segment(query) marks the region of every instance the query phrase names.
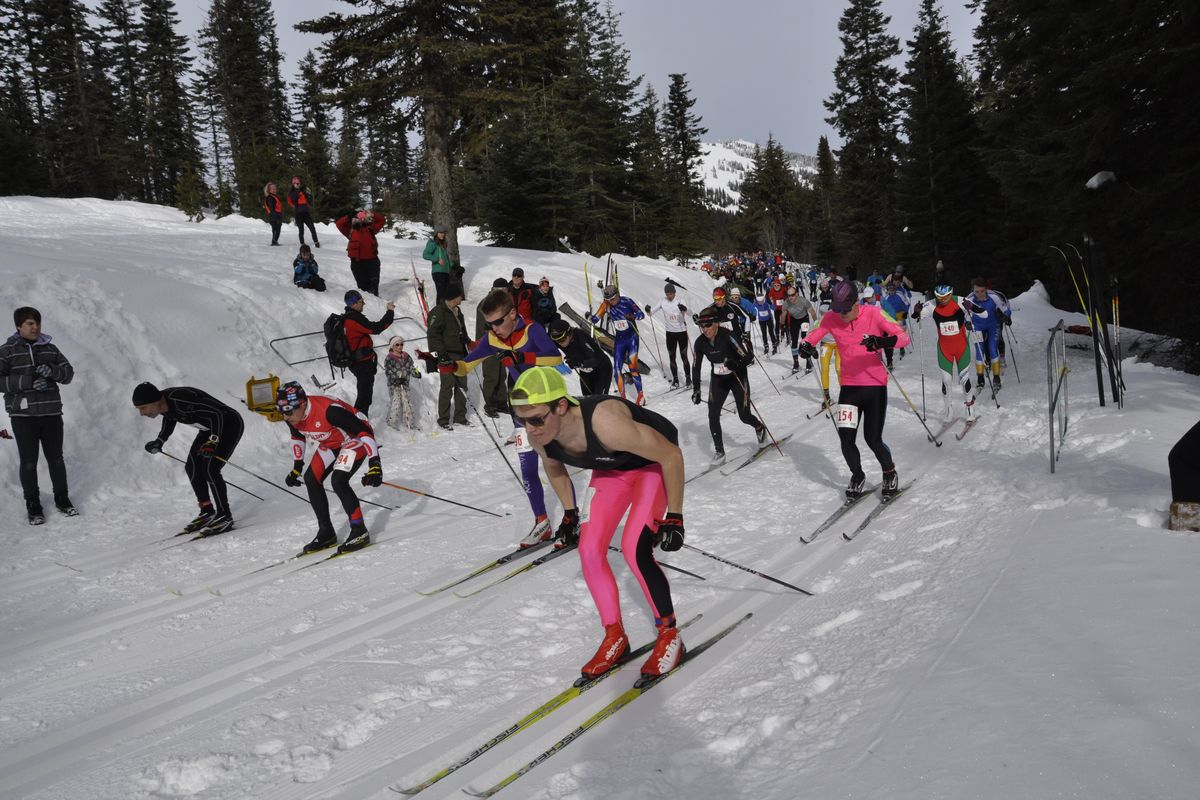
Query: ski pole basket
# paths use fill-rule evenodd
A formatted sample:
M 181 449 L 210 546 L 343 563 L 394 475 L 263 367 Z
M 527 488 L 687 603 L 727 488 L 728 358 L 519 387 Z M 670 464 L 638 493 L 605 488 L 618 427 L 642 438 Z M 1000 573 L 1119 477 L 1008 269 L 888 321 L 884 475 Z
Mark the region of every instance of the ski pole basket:
M 1066 356 L 1066 327 L 1062 319 L 1050 331 L 1050 336 L 1046 349 L 1048 396 L 1048 412 L 1050 459 L 1050 470 L 1053 475 L 1064 442 L 1069 420 L 1068 405 L 1068 387 L 1067 376 L 1070 372 Z
M 265 417 L 272 422 L 282 421 L 283 417 L 276 407 L 275 400 L 280 382 L 277 376 L 269 374 L 265 379 L 258 379 L 252 376 L 246 383 L 246 405 L 252 411 Z

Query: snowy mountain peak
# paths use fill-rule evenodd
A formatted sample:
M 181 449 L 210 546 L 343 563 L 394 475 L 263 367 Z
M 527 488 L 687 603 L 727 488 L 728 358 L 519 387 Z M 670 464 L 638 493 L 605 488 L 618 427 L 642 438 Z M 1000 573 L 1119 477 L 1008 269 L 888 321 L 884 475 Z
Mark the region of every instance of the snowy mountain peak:
M 740 203 L 740 189 L 745 176 L 752 167 L 755 150 L 762 145 L 742 139 L 733 139 L 703 144 L 704 150 L 702 166 L 706 197 L 709 207 L 734 212 Z M 816 157 L 785 150 L 794 171 L 801 183 L 809 184 L 817 171 Z

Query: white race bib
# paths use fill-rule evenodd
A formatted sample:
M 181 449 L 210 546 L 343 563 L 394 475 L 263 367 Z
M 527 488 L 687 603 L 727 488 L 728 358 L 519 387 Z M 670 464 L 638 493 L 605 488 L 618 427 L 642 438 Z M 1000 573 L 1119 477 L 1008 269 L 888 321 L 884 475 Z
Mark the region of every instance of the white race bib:
M 949 320 L 938 324 L 939 333 L 944 336 L 954 336 L 960 334 L 960 328 L 959 323 L 955 320 Z
M 357 460 L 355 451 L 343 448 L 339 452 L 334 465 L 334 469 L 338 471 L 348 472 L 352 470 Z
M 713 373 L 716 375 L 723 375 L 721 376 L 732 374 L 730 369 L 725 363 L 713 364 Z
M 629 321 L 624 319 L 615 319 L 614 322 L 614 329 L 618 331 L 624 331 L 629 329 L 630 325 Z
M 532 444 L 529 442 L 527 432 L 524 427 L 519 427 L 514 430 L 514 443 L 517 453 L 531 452 L 533 449 Z
M 590 518 L 590 505 L 596 493 L 596 489 L 589 485 L 585 491 L 583 501 L 580 510 L 580 525 L 585 524 L 589 522 Z
M 839 403 L 835 408 L 834 417 L 835 425 L 839 428 L 857 429 L 859 422 L 859 407 L 852 405 Z

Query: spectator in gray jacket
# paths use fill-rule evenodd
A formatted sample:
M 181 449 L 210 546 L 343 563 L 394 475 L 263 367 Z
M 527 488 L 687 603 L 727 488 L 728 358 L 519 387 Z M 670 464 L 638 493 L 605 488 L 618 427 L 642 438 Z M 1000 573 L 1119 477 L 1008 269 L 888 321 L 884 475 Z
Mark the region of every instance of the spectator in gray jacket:
M 56 508 L 66 516 L 75 516 L 77 512 L 69 498 L 65 463 L 63 457 L 63 418 L 59 385 L 70 383 L 74 375 L 72 366 L 51 342 L 51 337 L 41 333 L 41 313 L 33 307 L 20 307 L 13 312 L 16 331 L 0 348 L 0 389 L 4 394 L 6 410 L 9 414 L 19 453 L 19 472 L 30 525 L 39 525 L 45 521 L 40 499 L 37 470 L 40 447 L 47 459 Z

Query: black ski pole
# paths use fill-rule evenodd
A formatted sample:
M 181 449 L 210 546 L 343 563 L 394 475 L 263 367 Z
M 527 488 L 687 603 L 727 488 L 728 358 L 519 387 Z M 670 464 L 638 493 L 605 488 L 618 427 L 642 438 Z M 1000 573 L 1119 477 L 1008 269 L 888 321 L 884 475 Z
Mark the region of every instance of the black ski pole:
M 1008 326 L 1005 326 L 1005 332 L 1008 336 L 1009 340 L 1009 349 L 1013 364 L 1015 375 L 1019 383 L 1021 382 L 1016 354 L 1016 342 L 1015 338 L 1008 329 Z
M 896 377 L 892 369 L 881 358 L 881 361 L 892 380 L 901 393 L 910 408 L 927 433 L 928 440 L 932 442 L 938 447 L 942 447 L 942 442 L 937 439 L 928 426 L 925 420 L 923 419 L 905 390 Z
M 502 518 L 504 515 L 491 511 L 441 497 L 436 495 L 387 481 L 382 481 L 382 485 L 408 492 L 424 497 L 461 507 L 499 518 Z
M 523 482 L 512 465 L 508 460 L 501 446 L 497 440 L 488 429 L 487 424 L 475 405 L 468 397 L 468 404 L 478 419 L 486 434 L 497 450 L 498 453 L 520 486 L 523 493 L 525 490 L 525 486 Z
M 749 390 L 735 373 L 730 373 L 734 376 L 742 390 L 747 402 L 758 418 L 764 429 L 778 452 L 782 455 L 782 451 L 777 441 L 771 432 L 750 396 Z
M 757 576 L 776 583 L 808 596 L 814 596 L 813 592 L 804 589 L 773 577 L 758 571 L 744 566 L 698 548 L 684 542 L 682 546 L 686 548 L 724 564 L 728 565 Z
M 255 498 L 265 502 L 264 498 L 229 481 L 226 481 L 227 484 Z M 164 455 L 178 462 L 186 465 L 186 461 L 164 451 L 160 451 Z M 219 457 L 214 455 L 212 457 L 222 461 L 225 461 Z
M 655 561 L 660 567 L 671 570 L 702 580 L 707 580 L 702 576 L 681 568 L 666 563 L 656 558 Z M 609 549 L 614 552 L 621 553 L 623 550 L 610 544 Z
M 225 463 L 260 480 L 305 502 L 311 505 L 311 501 L 259 475 L 233 462 L 224 459 L 220 459 Z M 358 498 L 360 503 L 369 505 L 386 510 L 394 510 L 393 507 L 380 504 L 362 498 Z M 323 487 L 327 493 L 334 494 L 333 490 L 327 487 Z

